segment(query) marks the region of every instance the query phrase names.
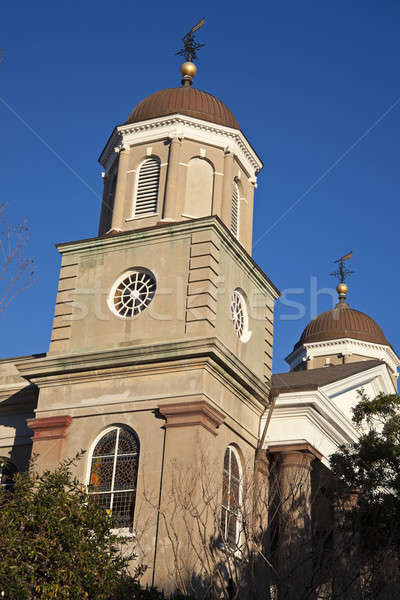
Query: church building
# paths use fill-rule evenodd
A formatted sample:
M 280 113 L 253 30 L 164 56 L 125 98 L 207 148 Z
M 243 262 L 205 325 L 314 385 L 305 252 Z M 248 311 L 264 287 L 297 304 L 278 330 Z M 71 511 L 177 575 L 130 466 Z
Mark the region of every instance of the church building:
M 233 114 L 220 99 L 191 85 L 197 70 L 192 61 L 182 64 L 182 86 L 157 91 L 140 102 L 122 125 L 115 126 L 101 154 L 104 189 L 98 237 L 58 244 L 61 262 L 52 333 L 47 353 L 0 360 L 0 455 L 9 459 L 10 468 L 25 469 L 33 452 L 38 454 L 37 468 L 55 468 L 61 459 L 86 451 L 77 468 L 77 476 L 102 506 L 114 514 L 123 535 L 140 537 L 148 582 L 167 590 L 176 588 L 171 569 L 172 551 L 162 514 L 167 513 L 173 487 L 177 486 L 176 469 L 188 477 L 208 463 L 225 491 L 214 493 L 220 512 L 221 534 L 225 541 L 238 541 L 240 522 L 234 508 L 241 500 L 241 483 L 244 472 L 259 462 L 266 480 L 273 464 L 284 487 L 301 472 L 308 484 L 302 487 L 303 503 L 311 512 L 312 474 L 329 472 L 329 457 L 338 445 L 358 439 L 350 413 L 362 388 L 371 398 L 380 392 L 396 393 L 399 358 L 376 321 L 352 307 L 346 301 L 347 285 L 338 284 L 338 306 L 310 321 L 287 358 L 289 372 L 272 374 L 274 304 L 280 295 L 277 287 L 252 259 L 252 234 L 257 176 L 264 165 Z

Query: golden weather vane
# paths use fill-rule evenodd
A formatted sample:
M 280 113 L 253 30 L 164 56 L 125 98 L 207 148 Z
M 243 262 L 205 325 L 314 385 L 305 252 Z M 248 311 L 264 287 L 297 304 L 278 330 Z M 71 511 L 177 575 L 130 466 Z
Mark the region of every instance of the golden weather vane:
M 339 283 L 344 283 L 347 277 L 354 273 L 354 271 L 347 269 L 343 263 L 353 257 L 353 253 L 351 250 L 349 253 L 343 256 L 334 262 L 334 263 L 339 265 L 338 269 L 330 274 L 330 275 L 335 277 L 339 279 Z
M 184 47 L 175 54 L 179 55 L 184 56 L 187 62 L 192 62 L 198 58 L 197 51 L 202 47 L 206 44 L 200 44 L 195 41 L 194 37 L 194 33 L 203 26 L 205 22 L 205 18 L 202 18 L 182 39 L 183 45 Z
M 345 301 L 348 290 L 348 286 L 345 282 L 345 279 L 355 272 L 347 269 L 344 263 L 348 260 L 353 257 L 353 253 L 351 250 L 350 252 L 333 262 L 339 265 L 337 270 L 329 274 L 339 279 L 339 282 L 336 289 L 338 293 L 339 297 L 339 303 L 335 306 L 344 308 L 349 307 Z

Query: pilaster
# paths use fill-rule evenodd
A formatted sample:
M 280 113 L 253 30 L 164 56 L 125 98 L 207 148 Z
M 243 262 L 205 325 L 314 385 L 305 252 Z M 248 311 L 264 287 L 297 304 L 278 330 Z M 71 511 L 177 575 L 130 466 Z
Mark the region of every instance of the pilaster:
M 182 139 L 177 136 L 171 138 L 168 163 L 165 198 L 163 214 L 163 220 L 176 220 L 176 201 L 178 194 L 178 178 L 179 170 L 180 154 Z

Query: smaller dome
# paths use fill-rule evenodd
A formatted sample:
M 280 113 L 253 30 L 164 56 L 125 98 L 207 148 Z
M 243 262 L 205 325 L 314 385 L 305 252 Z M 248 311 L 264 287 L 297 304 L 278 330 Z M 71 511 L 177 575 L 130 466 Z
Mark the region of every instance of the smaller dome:
M 373 343 L 390 346 L 380 326 L 369 316 L 357 310 L 351 308 L 344 304 L 319 315 L 308 324 L 304 330 L 299 340 L 294 347 L 295 350 L 305 343 L 317 342 L 345 338 L 350 338 Z
M 158 91 L 141 101 L 132 112 L 126 122 L 126 124 L 130 124 L 155 118 L 175 114 L 180 114 L 189 116 L 235 129 L 241 129 L 233 114 L 223 102 L 216 97 L 204 91 L 191 87 L 182 87 L 177 88 L 170 88 Z

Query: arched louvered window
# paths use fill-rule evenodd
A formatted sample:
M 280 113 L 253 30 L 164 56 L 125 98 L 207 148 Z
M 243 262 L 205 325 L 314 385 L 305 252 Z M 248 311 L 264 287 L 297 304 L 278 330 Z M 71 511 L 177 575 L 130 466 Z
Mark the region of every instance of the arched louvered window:
M 222 498 L 221 521 L 221 533 L 224 541 L 232 545 L 237 545 L 239 540 L 240 528 L 240 510 L 239 512 L 241 497 L 241 476 L 240 459 L 237 450 L 232 446 L 228 446 L 226 450 L 224 458 L 223 479 Z
M 232 199 L 232 203 L 231 226 L 231 231 L 236 238 L 239 238 L 239 230 L 240 208 L 240 197 L 239 188 L 235 180 L 233 184 Z
M 134 217 L 146 216 L 157 212 L 160 171 L 160 161 L 158 157 L 150 157 L 143 162 L 139 168 L 134 206 Z
M 116 426 L 106 431 L 97 443 L 92 453 L 90 476 L 88 490 L 98 504 L 114 516 L 118 527 L 123 528 L 132 527 L 136 494 L 136 489 L 139 454 L 139 442 L 135 433 L 127 428 Z

